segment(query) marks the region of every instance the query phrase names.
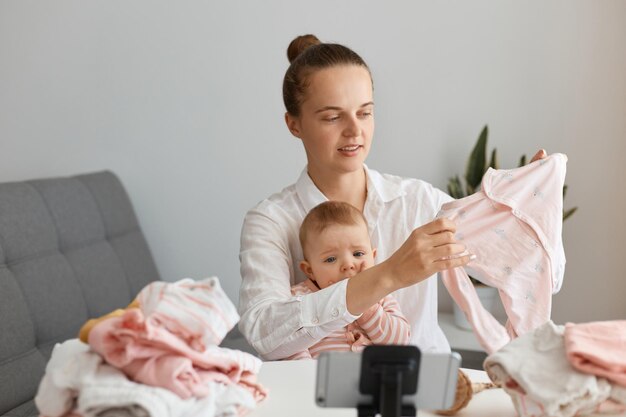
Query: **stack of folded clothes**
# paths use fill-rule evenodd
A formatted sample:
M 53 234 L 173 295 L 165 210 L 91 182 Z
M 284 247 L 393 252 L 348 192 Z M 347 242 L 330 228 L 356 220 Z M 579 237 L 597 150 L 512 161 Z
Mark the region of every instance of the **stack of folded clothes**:
M 549 321 L 532 332 L 522 335 L 485 359 L 484 367 L 492 381 L 503 388 L 511 397 L 520 417 L 567 417 L 592 413 L 607 414 L 626 412 L 626 320 L 615 320 L 578 324 L 568 323 L 562 327 Z
M 147 417 L 240 416 L 255 408 L 258 403 L 265 399 L 267 392 L 255 379 L 263 362 L 246 352 L 218 347 L 225 335 L 240 320 L 236 310 L 220 286 L 217 277 L 197 281 L 187 278 L 174 283 L 154 282 L 145 287 L 128 307 L 89 321 L 82 328 L 78 339 L 71 339 L 55 347 L 34 401 L 43 417 L 75 416 L 120 417 L 125 416 Z

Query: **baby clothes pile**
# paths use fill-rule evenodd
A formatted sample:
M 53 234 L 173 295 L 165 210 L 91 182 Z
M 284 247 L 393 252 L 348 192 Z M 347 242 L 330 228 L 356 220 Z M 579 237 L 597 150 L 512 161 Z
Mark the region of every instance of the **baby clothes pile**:
M 81 331 L 88 344 L 74 338 L 55 346 L 34 400 L 42 416 L 50 417 L 73 416 L 183 417 L 239 416 L 256 407 L 266 396 L 266 390 L 255 381 L 262 362 L 254 356 L 247 353 L 218 346 L 226 334 L 239 320 L 236 310 L 220 286 L 217 277 L 196 281 L 187 278 L 174 283 L 154 282 L 145 287 L 126 310 L 118 310 L 102 318 L 88 322 Z
M 503 388 L 511 397 L 520 417 L 567 417 L 591 413 L 612 414 L 626 411 L 626 321 L 617 320 L 560 326 L 549 321 L 532 332 L 522 335 L 485 359 L 484 367 L 492 381 Z

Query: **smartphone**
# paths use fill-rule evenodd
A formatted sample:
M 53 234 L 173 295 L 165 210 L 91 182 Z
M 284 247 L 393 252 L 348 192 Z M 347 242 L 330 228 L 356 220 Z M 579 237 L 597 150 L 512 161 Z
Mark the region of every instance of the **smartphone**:
M 316 403 L 321 407 L 348 408 L 355 408 L 359 404 L 372 403 L 372 396 L 361 394 L 359 390 L 361 363 L 361 353 L 351 352 L 322 352 L 318 358 L 316 382 Z M 416 409 L 433 410 L 445 409 L 451 407 L 454 401 L 459 367 L 461 363 L 461 356 L 456 352 L 449 353 L 422 353 L 418 376 L 418 386 L 416 394 L 403 396 L 403 404 L 413 404 Z

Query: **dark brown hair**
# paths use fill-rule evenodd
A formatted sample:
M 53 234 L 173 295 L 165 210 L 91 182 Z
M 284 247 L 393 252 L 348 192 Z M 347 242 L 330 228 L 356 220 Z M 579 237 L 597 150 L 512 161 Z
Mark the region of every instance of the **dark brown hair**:
M 300 108 L 308 86 L 308 77 L 317 70 L 343 65 L 355 65 L 364 67 L 372 77 L 369 68 L 363 59 L 356 53 L 344 45 L 329 43 L 321 43 L 318 38 L 311 34 L 295 37 L 289 45 L 287 52 L 290 65 L 285 74 L 283 82 L 283 99 L 287 112 L 294 116 L 299 116 Z
M 367 228 L 367 223 L 363 215 L 360 210 L 348 203 L 336 201 L 327 201 L 314 207 L 305 217 L 300 228 L 299 235 L 300 243 L 304 252 L 305 243 L 309 233 L 314 232 L 320 233 L 331 225 L 354 225 L 363 224 Z

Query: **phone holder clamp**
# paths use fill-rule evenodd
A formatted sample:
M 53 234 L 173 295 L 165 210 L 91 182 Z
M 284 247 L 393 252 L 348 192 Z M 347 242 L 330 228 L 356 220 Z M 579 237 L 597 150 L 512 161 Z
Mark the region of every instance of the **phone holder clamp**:
M 403 404 L 402 396 L 416 394 L 421 354 L 417 346 L 407 345 L 377 345 L 375 346 L 367 346 L 364 350 L 362 356 L 359 389 L 362 394 L 373 396 L 373 402 L 369 404 L 358 404 L 358 417 L 375 417 L 378 413 L 383 417 L 413 417 L 417 415 L 417 410 L 414 404 Z

